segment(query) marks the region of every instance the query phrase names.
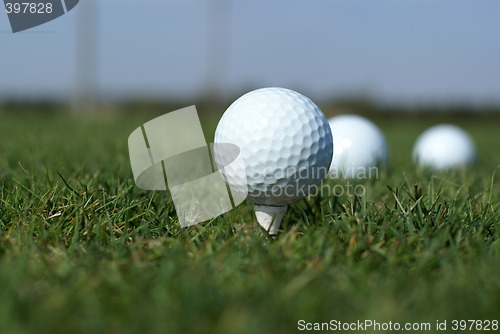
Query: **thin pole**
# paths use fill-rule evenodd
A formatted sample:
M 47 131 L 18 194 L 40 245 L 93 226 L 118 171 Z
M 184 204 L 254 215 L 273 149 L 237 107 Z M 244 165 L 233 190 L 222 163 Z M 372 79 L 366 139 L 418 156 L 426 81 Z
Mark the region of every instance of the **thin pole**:
M 222 88 L 223 81 L 227 78 L 229 70 L 229 63 L 231 30 L 232 0 L 214 0 L 208 2 L 207 14 L 208 18 L 207 37 L 207 72 L 206 87 L 205 91 L 206 97 L 209 101 L 213 101 Z
M 73 108 L 74 112 L 88 114 L 97 112 L 97 102 L 98 58 L 98 4 L 96 0 L 80 1 L 78 6 L 74 10 L 77 16 L 76 39 L 76 71 L 75 90 Z

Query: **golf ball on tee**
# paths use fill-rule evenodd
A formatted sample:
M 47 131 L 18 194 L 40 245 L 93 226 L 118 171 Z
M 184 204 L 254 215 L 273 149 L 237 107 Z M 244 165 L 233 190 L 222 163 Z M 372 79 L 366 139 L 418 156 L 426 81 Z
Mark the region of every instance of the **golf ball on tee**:
M 413 150 L 413 159 L 419 166 L 431 168 L 437 170 L 455 169 L 470 164 L 475 160 L 476 150 L 474 143 L 469 135 L 463 130 L 457 126 L 445 124 L 436 126 L 430 128 L 420 135 L 415 144 Z
M 282 88 L 262 88 L 250 92 L 237 99 L 224 113 L 215 131 L 215 160 L 225 180 L 237 187 L 243 184 L 248 190 L 248 200 L 258 205 L 277 206 L 285 206 L 307 196 L 321 181 L 327 175 L 333 152 L 333 142 L 331 130 L 327 120 L 319 108 L 308 98 L 301 94 L 291 90 Z M 216 148 L 223 143 L 235 144 L 239 147 L 245 170 L 240 167 L 225 163 L 223 154 Z
M 386 141 L 384 136 L 377 126 L 367 119 L 361 116 L 350 114 L 335 116 L 329 120 L 333 136 L 334 144 L 334 154 L 332 163 L 330 167 L 330 175 L 335 178 L 369 178 L 373 174 L 372 168 L 376 168 L 387 163 L 388 151 Z

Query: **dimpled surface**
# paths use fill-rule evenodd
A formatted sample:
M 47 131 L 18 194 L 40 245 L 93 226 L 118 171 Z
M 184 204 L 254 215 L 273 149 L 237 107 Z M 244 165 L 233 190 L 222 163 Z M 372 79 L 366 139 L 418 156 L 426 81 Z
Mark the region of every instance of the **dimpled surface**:
M 413 150 L 413 158 L 420 166 L 429 167 L 436 170 L 455 169 L 472 163 L 475 159 L 476 150 L 473 141 L 467 133 L 459 127 L 452 125 L 445 124 L 432 127 L 421 134 L 417 140 Z
M 223 156 L 215 149 L 215 159 L 219 168 L 228 165 L 220 171 L 228 183 L 236 188 L 244 186 L 248 189 L 248 199 L 255 204 L 279 206 L 291 203 L 304 197 L 317 186 L 327 174 L 333 151 L 333 140 L 328 122 L 319 108 L 308 98 L 292 90 L 281 88 L 264 88 L 247 93 L 234 102 L 226 111 L 218 124 L 215 135 L 215 144 L 228 143 L 238 145 L 246 169 L 235 168 L 225 162 Z
M 388 150 L 385 138 L 383 134 L 376 125 L 367 119 L 361 116 L 349 114 L 333 117 L 329 121 L 333 135 L 334 145 L 334 155 L 330 170 L 330 174 L 335 177 L 356 178 L 366 178 L 373 176 L 371 172 L 370 168 L 386 164 L 388 155 Z

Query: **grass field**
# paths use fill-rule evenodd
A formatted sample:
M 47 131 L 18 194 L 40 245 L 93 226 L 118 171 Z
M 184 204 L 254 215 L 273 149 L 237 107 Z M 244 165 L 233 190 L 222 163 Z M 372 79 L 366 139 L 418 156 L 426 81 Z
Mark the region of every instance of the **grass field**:
M 255 224 L 251 206 L 247 204 L 209 222 L 185 229 L 179 227 L 172 203 L 167 203 L 165 193 L 144 191 L 134 186 L 127 150 L 127 136 L 152 115 L 107 116 L 99 120 L 40 114 L 17 115 L 4 113 L 0 115 L 0 333 L 291 333 L 297 331 L 298 321 L 325 322 L 335 319 L 344 322 L 369 319 L 379 321 L 431 323 L 447 320 L 449 333 L 452 320 L 484 319 L 500 320 L 500 188 L 494 176 L 500 161 L 500 128 L 498 118 L 462 118 L 455 120 L 472 134 L 479 149 L 477 165 L 466 170 L 441 174 L 417 170 L 410 161 L 411 147 L 418 134 L 438 119 L 377 117 L 377 122 L 385 132 L 391 149 L 390 168 L 374 180 L 363 181 L 365 196 L 348 195 L 309 198 L 290 207 L 283 225 L 284 231 L 276 241 L 267 239 Z M 208 121 L 205 129 L 209 140 L 216 123 Z

